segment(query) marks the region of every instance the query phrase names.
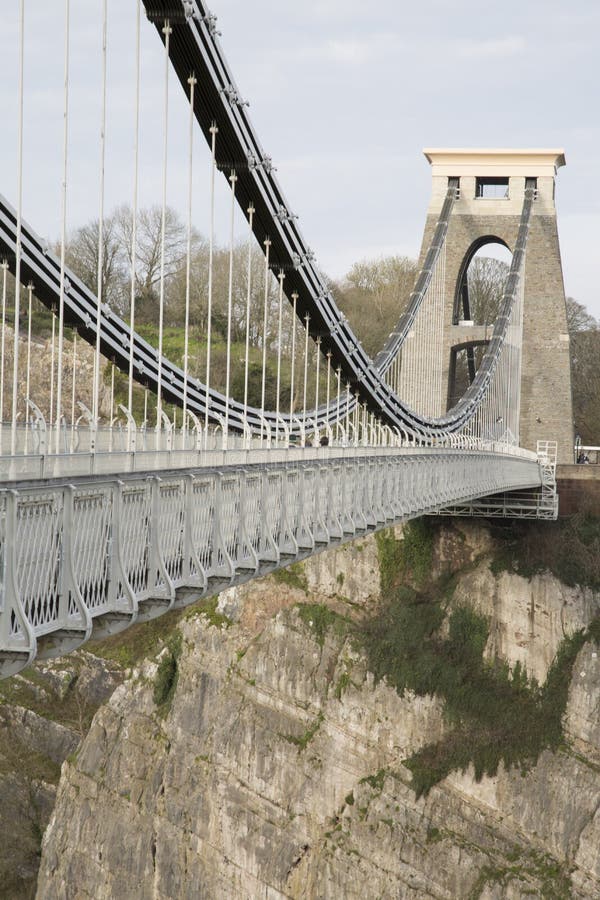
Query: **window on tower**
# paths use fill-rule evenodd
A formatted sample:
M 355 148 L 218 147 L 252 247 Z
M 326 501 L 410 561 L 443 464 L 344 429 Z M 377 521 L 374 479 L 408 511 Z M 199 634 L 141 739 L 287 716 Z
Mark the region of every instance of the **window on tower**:
M 476 198 L 483 199 L 509 199 L 509 181 L 508 177 L 476 177 Z

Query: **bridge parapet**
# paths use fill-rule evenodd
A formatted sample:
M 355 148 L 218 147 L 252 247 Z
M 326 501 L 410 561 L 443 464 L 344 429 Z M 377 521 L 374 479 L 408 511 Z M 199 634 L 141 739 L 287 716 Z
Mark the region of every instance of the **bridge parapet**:
M 448 506 L 498 492 L 539 486 L 543 479 L 539 463 L 532 454 L 460 449 L 412 448 L 412 452 L 347 456 L 255 465 L 183 470 L 55 481 L 36 485 L 18 484 L 0 491 L 0 676 L 11 676 L 38 656 L 44 658 L 65 654 L 92 636 L 104 636 L 249 579 L 277 569 L 340 542 Z

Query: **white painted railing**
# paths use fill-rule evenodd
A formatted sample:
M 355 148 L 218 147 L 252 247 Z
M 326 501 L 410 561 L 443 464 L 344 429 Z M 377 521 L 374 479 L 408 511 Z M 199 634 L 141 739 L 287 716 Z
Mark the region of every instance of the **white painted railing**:
M 439 440 L 433 445 L 404 439 L 386 446 L 332 443 L 328 446 L 302 446 L 298 443 L 275 445 L 261 442 L 258 437 L 248 442 L 238 435 L 229 435 L 226 442 L 227 449 L 223 449 L 222 436 L 210 432 L 208 446 L 195 447 L 192 435 L 177 433 L 170 448 L 166 449 L 164 431 L 158 434 L 159 449 L 155 449 L 155 435 L 151 434 L 140 441 L 137 449 L 129 451 L 118 446 L 117 442 L 108 450 L 108 431 L 95 451 L 81 450 L 56 454 L 33 452 L 14 455 L 0 455 L 0 484 L 17 481 L 135 473 L 176 469 L 233 466 L 280 462 L 290 463 L 318 459 L 370 457 L 375 453 L 383 455 L 413 453 L 417 447 L 424 453 L 444 447 L 455 449 L 478 450 L 525 458 L 535 458 L 535 454 L 520 447 L 502 442 L 492 442 L 473 437 L 461 436 L 449 436 L 444 443 Z
M 541 485 L 540 465 L 532 454 L 432 448 L 325 448 L 251 451 L 253 463 L 229 450 L 225 467 L 217 457 L 212 465 L 147 474 L 64 478 L 44 484 L 13 483 L 0 490 L 0 675 L 11 675 L 35 658 L 64 654 L 93 636 L 104 636 L 240 582 L 299 560 L 325 547 L 440 508 L 498 492 Z

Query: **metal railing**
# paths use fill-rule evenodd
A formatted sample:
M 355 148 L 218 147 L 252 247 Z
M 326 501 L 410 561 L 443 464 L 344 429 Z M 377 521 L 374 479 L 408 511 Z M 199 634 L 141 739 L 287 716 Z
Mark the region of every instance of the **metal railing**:
M 429 449 L 442 447 L 486 451 L 516 456 L 535 458 L 535 454 L 506 441 L 494 441 L 466 435 L 447 435 L 443 438 L 417 440 L 390 428 L 373 428 L 366 443 L 367 431 L 352 440 L 336 438 L 334 429 L 329 430 L 333 439 L 325 446 L 273 438 L 265 438 L 211 430 L 198 434 L 188 429 L 137 429 L 134 443 L 128 441 L 126 426 L 120 428 L 105 426 L 95 429 L 92 440 L 90 427 L 76 427 L 73 431 L 77 440 L 65 438 L 62 453 L 49 452 L 49 443 L 42 439 L 39 432 L 20 425 L 15 455 L 3 453 L 2 430 L 9 427 L 0 423 L 0 484 L 19 481 L 135 473 L 197 467 L 201 468 L 274 462 L 290 462 L 329 458 L 333 456 L 351 457 L 393 452 L 413 452 L 417 446 L 425 452 Z M 133 443 L 134 449 L 127 449 Z
M 308 556 L 320 549 L 425 513 L 501 491 L 531 488 L 543 484 L 540 464 L 531 454 L 443 448 L 329 448 L 269 450 L 258 463 L 235 465 L 228 451 L 228 466 L 180 469 L 151 475 L 132 474 L 63 479 L 41 485 L 16 482 L 0 490 L 0 675 L 11 675 L 37 657 L 49 657 L 67 653 L 93 636 L 108 635 L 130 625 Z M 253 461 L 261 451 L 250 451 Z

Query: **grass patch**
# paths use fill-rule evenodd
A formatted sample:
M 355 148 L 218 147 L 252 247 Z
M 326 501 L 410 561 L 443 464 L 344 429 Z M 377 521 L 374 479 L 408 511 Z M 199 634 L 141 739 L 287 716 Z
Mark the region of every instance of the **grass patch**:
M 353 626 L 350 619 L 334 611 L 324 604 L 312 603 L 296 604 L 299 617 L 311 630 L 320 646 L 324 645 L 325 636 L 331 629 L 338 637 L 347 634 Z
M 396 599 L 377 615 L 366 623 L 357 637 L 366 655 L 368 666 L 378 681 L 384 678 L 402 694 L 407 687 L 421 693 L 435 693 L 439 678 L 437 659 L 434 653 L 423 652 L 425 643 L 429 643 L 443 622 L 444 612 L 439 603 L 433 603 L 416 593 L 412 588 L 402 586 L 396 589 Z
M 197 618 L 201 615 L 207 618 L 210 625 L 219 629 L 230 627 L 232 623 L 231 619 L 217 611 L 218 601 L 217 596 L 205 599 L 196 602 L 191 608 L 186 611 L 185 618 L 188 620 Z
M 588 627 L 588 634 L 591 639 L 598 645 L 600 645 L 600 615 L 592 621 Z
M 585 640 L 585 633 L 579 632 L 563 641 L 542 688 L 527 679 L 526 673 L 517 666 L 511 676 L 506 666 L 489 665 L 476 655 L 475 646 L 461 649 L 451 638 L 441 649 L 440 681 L 436 693 L 444 698 L 446 715 L 453 724 L 453 729 L 442 741 L 425 746 L 405 762 L 412 773 L 412 784 L 417 795 L 427 794 L 431 787 L 455 769 L 464 771 L 472 763 L 477 781 L 484 775 L 496 775 L 501 760 L 507 768 L 517 765 L 526 768 L 536 763 L 543 749 L 558 750 L 563 738 L 562 723 L 574 661 Z
M 216 611 L 218 600 L 216 597 L 200 600 L 185 609 L 171 610 L 163 615 L 145 622 L 136 624 L 110 637 L 88 642 L 85 649 L 99 657 L 114 661 L 126 670 L 137 665 L 143 660 L 155 656 L 163 643 L 167 642 L 177 629 L 179 622 L 183 619 L 192 619 L 203 613 L 208 619 L 210 624 L 218 628 L 232 625 L 230 620 Z
M 68 657 L 68 664 L 73 673 L 62 691 L 51 680 L 47 679 L 37 669 L 35 664 L 21 671 L 19 676 L 0 681 L 0 705 L 19 706 L 29 710 L 43 718 L 63 725 L 80 735 L 85 734 L 89 728 L 94 714 L 100 704 L 92 701 L 79 692 L 77 684 L 79 668 L 83 667 L 81 661 L 76 656 Z
M 25 774 L 28 781 L 33 782 L 38 781 L 57 785 L 60 779 L 60 765 L 42 752 L 33 749 L 17 735 L 11 734 L 7 728 L 3 728 L 0 732 L 0 776 L 8 774 L 14 774 L 15 778 L 19 778 Z
M 345 670 L 340 676 L 335 686 L 334 695 L 337 700 L 341 700 L 342 695 L 351 683 L 352 683 L 349 671 Z
M 273 579 L 278 582 L 300 590 L 308 594 L 308 584 L 303 565 L 301 562 L 296 562 L 287 567 L 276 570 L 272 574 Z
M 382 596 L 388 596 L 396 587 L 403 568 L 403 561 L 401 551 L 401 544 L 395 538 L 393 529 L 385 529 L 375 533 L 380 574 L 380 585 Z
M 518 863 L 510 865 L 499 863 L 494 864 L 490 863 L 482 867 L 468 896 L 468 900 L 478 900 L 487 885 L 495 884 L 505 887 L 511 882 L 518 881 L 521 894 L 538 897 L 544 900 L 567 900 L 572 897 L 572 884 L 566 867 L 551 856 L 534 850 L 530 850 L 507 856 L 507 862 L 518 858 Z M 531 883 L 532 879 L 537 880 L 537 886 Z
M 171 610 L 163 615 L 149 621 L 136 624 L 110 637 L 99 640 L 90 641 L 86 646 L 86 650 L 95 655 L 106 659 L 113 660 L 124 668 L 132 668 L 144 659 L 155 656 L 161 646 L 176 629 L 179 622 L 186 614 L 186 610 Z

